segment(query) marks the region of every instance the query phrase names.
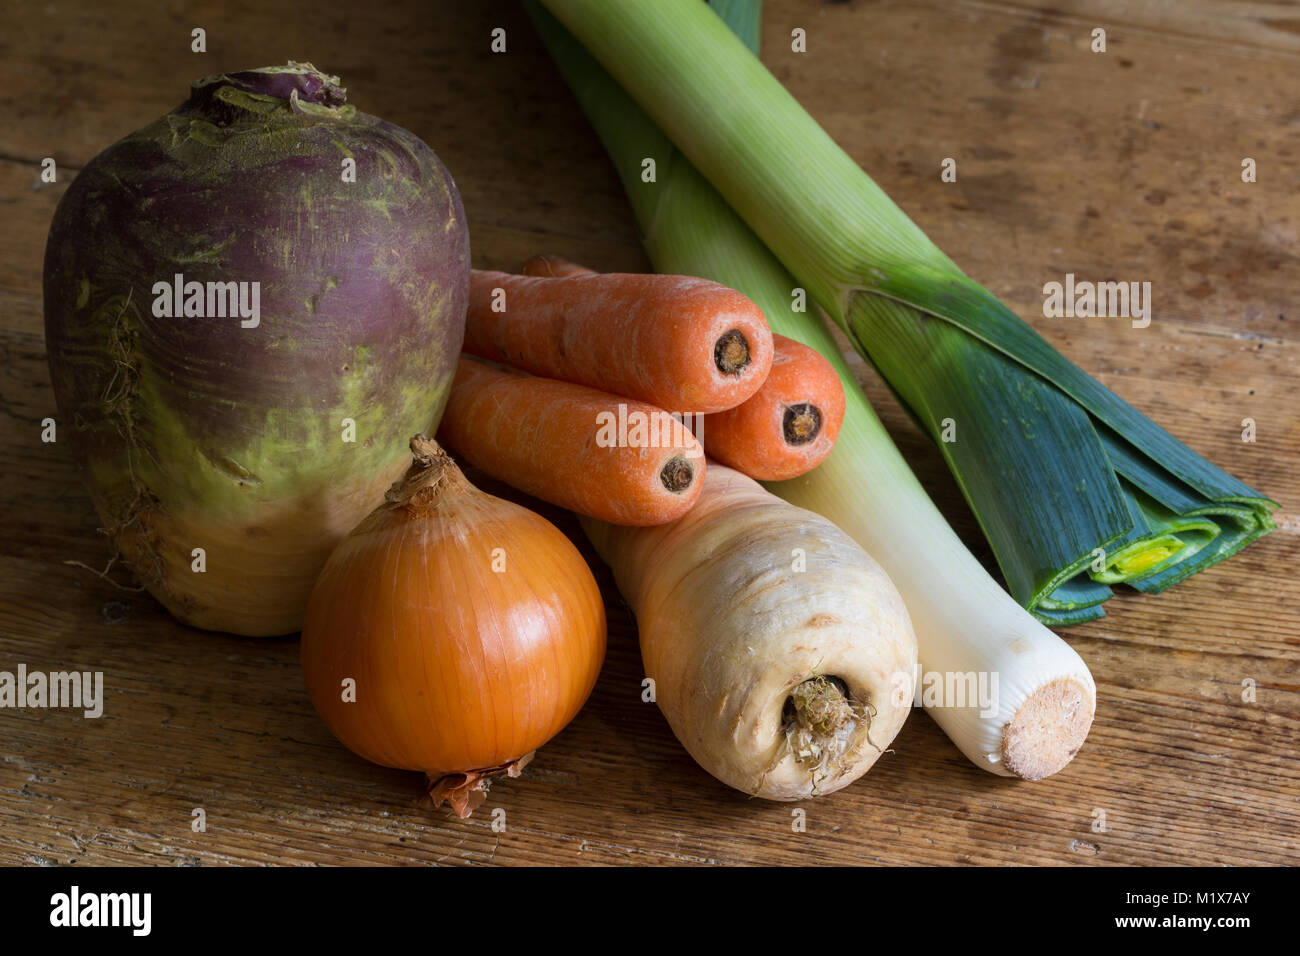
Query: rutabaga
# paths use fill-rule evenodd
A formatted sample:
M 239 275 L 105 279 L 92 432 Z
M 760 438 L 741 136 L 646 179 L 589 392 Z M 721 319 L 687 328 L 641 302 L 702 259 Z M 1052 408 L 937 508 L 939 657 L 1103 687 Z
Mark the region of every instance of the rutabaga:
M 583 526 L 636 615 L 644 666 L 660 707 L 677 737 L 700 765 L 724 783 L 749 794 L 775 800 L 797 800 L 838 790 L 864 774 L 891 743 L 909 712 L 917 658 L 916 643 L 902 599 L 884 571 L 859 545 L 824 518 L 786 503 L 740 473 L 711 462 L 698 503 L 672 524 L 639 528 L 582 519 Z
M 139 581 L 178 619 L 192 626 L 251 636 L 281 635 L 300 630 L 312 587 L 332 550 L 407 468 L 409 435 L 437 425 L 448 395 L 463 336 L 469 281 L 469 236 L 457 186 L 432 150 L 412 133 L 347 105 L 339 80 L 300 63 L 203 78 L 176 109 L 105 149 L 79 172 L 59 203 L 50 228 L 44 263 L 45 335 L 59 427 L 68 431 L 102 527 Z M 345 179 L 349 161 L 362 174 Z
M 998 690 L 994 701 L 926 701 L 928 713 L 976 765 L 1000 775 L 1037 779 L 1061 770 L 1084 742 L 1095 710 L 1095 684 L 1086 666 L 1073 649 L 1011 600 L 963 545 L 920 486 L 876 416 L 828 330 L 814 315 L 793 309 L 790 296 L 797 283 L 758 238 L 592 57 L 545 11 L 529 6 L 545 43 L 614 160 L 645 237 L 646 248 L 658 271 L 708 277 L 745 293 L 763 309 L 774 331 L 817 349 L 834 364 L 844 385 L 847 406 L 838 441 L 828 460 L 806 476 L 771 486 L 782 498 L 829 518 L 880 562 L 904 598 L 918 640 L 922 673 L 942 675 L 945 683 L 971 675 Z M 666 173 L 653 187 L 639 181 L 640 160 L 655 155 Z

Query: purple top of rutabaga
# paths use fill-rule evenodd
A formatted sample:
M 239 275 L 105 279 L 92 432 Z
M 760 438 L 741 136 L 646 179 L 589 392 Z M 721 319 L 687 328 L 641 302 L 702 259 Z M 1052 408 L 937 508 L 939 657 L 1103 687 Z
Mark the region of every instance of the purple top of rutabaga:
M 340 86 L 339 77 L 323 73 L 310 64 L 291 61 L 285 67 L 268 67 L 206 77 L 193 83 L 190 101 L 196 104 L 209 100 L 215 91 L 224 86 L 232 86 L 250 93 L 291 100 L 296 92 L 298 101 L 330 107 L 343 106 L 346 102 L 346 89 Z

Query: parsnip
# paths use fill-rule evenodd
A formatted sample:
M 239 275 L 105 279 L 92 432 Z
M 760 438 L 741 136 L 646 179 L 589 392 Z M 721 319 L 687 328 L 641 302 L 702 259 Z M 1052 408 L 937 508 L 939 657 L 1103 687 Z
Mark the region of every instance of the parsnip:
M 677 737 L 700 765 L 724 783 L 749 794 L 775 800 L 797 800 L 838 790 L 864 774 L 894 738 L 910 710 L 917 659 L 916 641 L 901 597 L 883 570 L 859 545 L 823 517 L 786 503 L 740 473 L 710 462 L 698 504 L 681 519 L 657 527 L 626 527 L 583 518 L 583 526 L 637 617 L 645 673 L 652 680 L 657 702 Z

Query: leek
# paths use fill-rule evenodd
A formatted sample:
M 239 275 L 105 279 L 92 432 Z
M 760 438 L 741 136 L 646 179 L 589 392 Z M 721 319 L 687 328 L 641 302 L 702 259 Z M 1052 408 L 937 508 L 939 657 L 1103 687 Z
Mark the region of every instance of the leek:
M 920 486 L 863 394 L 828 329 L 811 313 L 793 311 L 791 297 L 795 281 L 775 257 L 607 73 L 550 15 L 531 3 L 527 6 L 545 43 L 613 159 L 642 230 L 648 253 L 658 271 L 708 277 L 744 292 L 763 309 L 774 330 L 816 348 L 834 364 L 846 389 L 846 415 L 833 454 L 809 475 L 768 487 L 790 502 L 825 516 L 859 542 L 884 568 L 901 592 L 918 639 L 920 674 L 904 676 L 920 685 L 928 712 L 971 761 L 994 774 L 1039 779 L 1067 765 L 1085 738 L 1095 710 L 1095 686 L 1087 667 L 1072 648 L 1018 606 L 962 544 Z M 988 680 L 991 700 L 930 694 L 936 683 L 947 686 L 967 677 Z M 751 43 L 757 43 L 757 4 L 713 1 L 728 17 L 737 16 Z M 641 182 L 642 159 L 657 159 L 657 182 Z
M 723 22 L 699 0 L 545 0 L 546 4 L 719 191 L 876 368 L 939 447 L 992 547 L 1012 596 L 1044 621 L 1066 624 L 1098 617 L 1112 584 L 1122 582 L 1144 591 L 1159 591 L 1231 555 L 1273 528 L 1272 501 L 1201 457 L 1074 365 L 982 287 L 961 272 L 825 133 Z M 947 421 L 956 425 L 956 441 L 942 441 Z

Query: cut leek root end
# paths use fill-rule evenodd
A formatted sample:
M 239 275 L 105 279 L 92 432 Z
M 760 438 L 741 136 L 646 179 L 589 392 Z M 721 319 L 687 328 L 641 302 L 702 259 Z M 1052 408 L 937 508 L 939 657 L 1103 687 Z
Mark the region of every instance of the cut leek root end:
M 1060 678 L 1037 688 L 1020 706 L 1002 733 L 1001 766 L 1010 773 L 1027 780 L 1039 780 L 1056 773 L 1065 767 L 1080 749 L 1088 734 L 1094 716 L 1093 693 L 1089 688 L 1074 678 Z

